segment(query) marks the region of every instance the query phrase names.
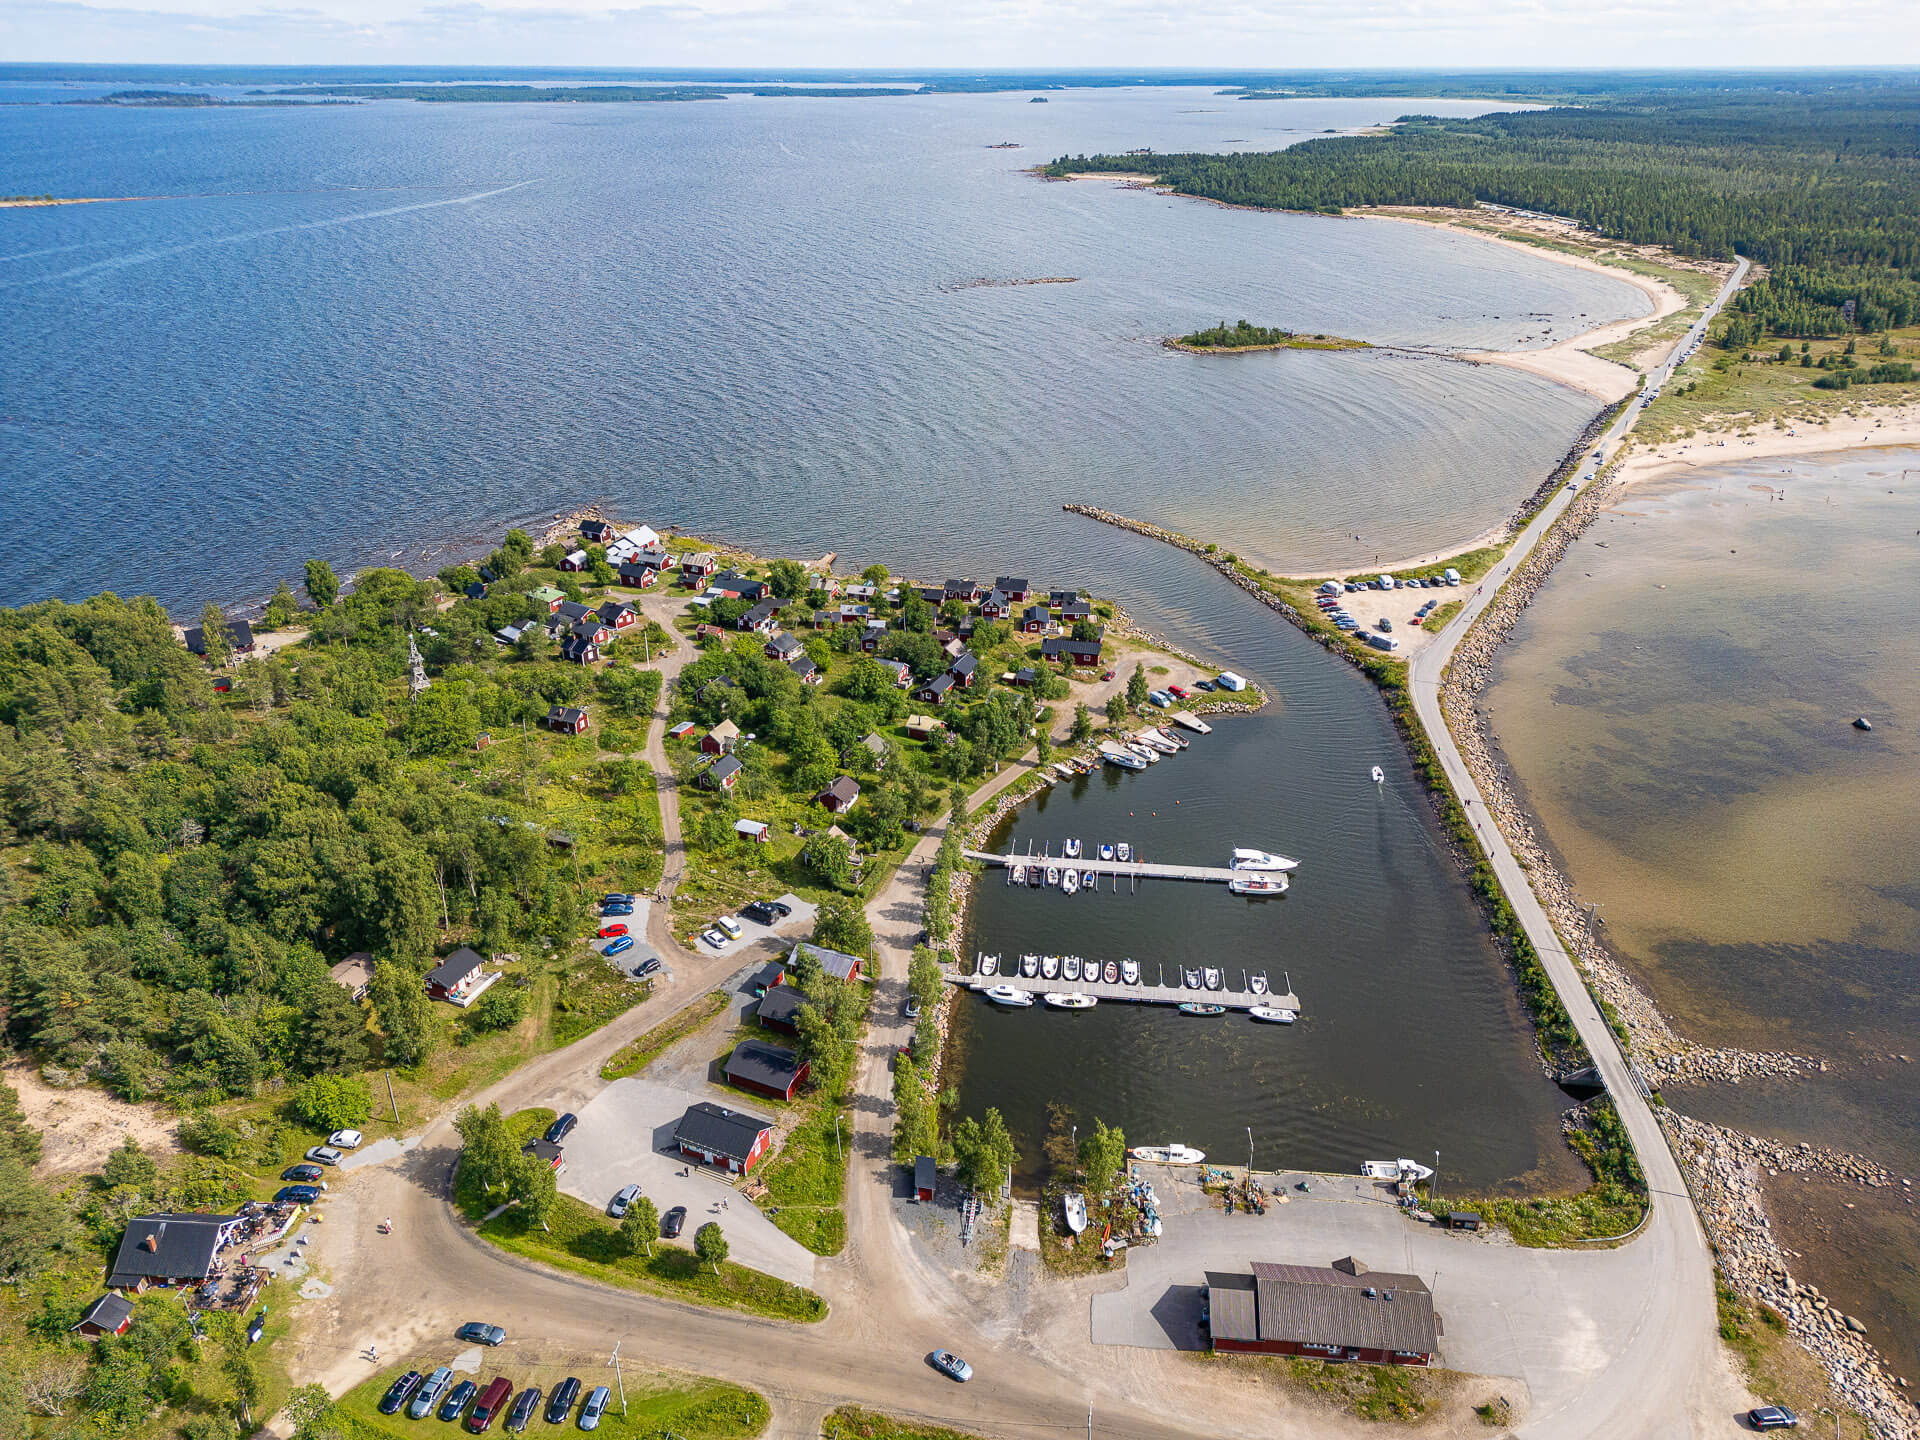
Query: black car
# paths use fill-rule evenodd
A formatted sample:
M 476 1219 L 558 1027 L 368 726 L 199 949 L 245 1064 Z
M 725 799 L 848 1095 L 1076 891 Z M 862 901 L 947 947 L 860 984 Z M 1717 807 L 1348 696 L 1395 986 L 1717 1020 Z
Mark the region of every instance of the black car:
M 688 1213 L 684 1206 L 675 1206 L 666 1213 L 662 1221 L 662 1233 L 665 1238 L 671 1239 L 676 1238 L 681 1234 Z
M 380 1414 L 389 1415 L 396 1414 L 423 1379 L 422 1372 L 412 1369 L 393 1382 L 378 1404 Z
M 555 1387 L 550 1396 L 544 1418 L 548 1424 L 564 1424 L 580 1391 L 580 1381 L 574 1377 L 568 1377 Z
M 521 1392 L 516 1399 L 504 1427 L 509 1434 L 523 1432 L 537 1412 L 542 1394 L 541 1387 L 532 1386 Z
M 663 963 L 658 956 L 650 956 L 639 963 L 634 969 L 632 973 L 635 978 L 644 979 L 660 971 L 663 967 Z
M 497 1346 L 503 1343 L 507 1335 L 502 1327 L 483 1322 L 467 1322 L 456 1331 L 456 1338 L 489 1346 Z
M 324 1168 L 318 1165 L 302 1162 L 288 1167 L 282 1174 L 281 1178 L 286 1181 L 311 1183 L 321 1180 L 325 1173 Z
M 276 1203 L 311 1204 L 318 1200 L 321 1192 L 318 1186 L 302 1184 L 286 1186 L 276 1193 L 274 1199 Z
M 1799 1422 L 1798 1417 L 1786 1407 L 1769 1405 L 1751 1410 L 1748 1414 L 1748 1421 L 1755 1430 L 1760 1431 L 1785 1428 L 1796 1428 Z
M 475 1382 L 467 1380 L 456 1385 L 441 1404 L 438 1412 L 438 1419 L 444 1422 L 456 1421 L 474 1397 L 477 1388 Z
M 577 1117 L 570 1112 L 560 1115 L 547 1129 L 543 1138 L 549 1143 L 557 1144 L 563 1140 L 577 1124 Z

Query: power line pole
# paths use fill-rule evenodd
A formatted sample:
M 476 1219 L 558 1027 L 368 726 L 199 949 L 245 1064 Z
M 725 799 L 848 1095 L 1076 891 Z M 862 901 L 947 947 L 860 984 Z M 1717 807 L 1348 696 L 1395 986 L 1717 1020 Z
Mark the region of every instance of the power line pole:
M 400 1117 L 391 1080 L 390 1070 L 383 1072 L 389 1091 L 390 1103 L 393 1110 L 396 1127 L 400 1126 Z
M 617 1341 L 609 1360 L 608 1364 L 616 1369 L 616 1383 L 618 1387 L 623 1419 L 627 1414 L 627 1404 L 624 1392 L 623 1376 L 621 1370 L 619 1352 L 621 1341 Z

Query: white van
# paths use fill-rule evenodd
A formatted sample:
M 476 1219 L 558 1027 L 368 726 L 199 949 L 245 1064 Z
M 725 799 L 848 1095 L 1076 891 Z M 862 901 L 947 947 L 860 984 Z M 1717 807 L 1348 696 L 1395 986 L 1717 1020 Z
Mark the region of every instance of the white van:
M 1448 586 L 1457 586 L 1461 584 L 1461 578 L 1457 569 L 1449 567 L 1444 572 L 1444 577 Z
M 1379 581 L 1379 588 L 1383 590 L 1393 590 L 1396 586 L 1396 581 L 1391 575 L 1383 574 L 1378 577 Z
M 1342 582 L 1335 580 L 1328 580 L 1319 587 L 1321 593 L 1330 595 L 1343 593 L 1344 589 Z

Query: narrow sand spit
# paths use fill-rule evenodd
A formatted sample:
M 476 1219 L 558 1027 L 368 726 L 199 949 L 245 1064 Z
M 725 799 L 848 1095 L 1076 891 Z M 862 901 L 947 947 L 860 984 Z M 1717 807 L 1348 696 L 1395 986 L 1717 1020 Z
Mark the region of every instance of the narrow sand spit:
M 1747 459 L 1801 456 L 1877 447 L 1920 447 L 1920 404 L 1871 408 L 1859 416 L 1840 415 L 1824 421 L 1795 421 L 1778 430 L 1770 424 L 1743 434 L 1748 423 L 1734 420 L 1722 429 L 1699 431 L 1686 440 L 1672 440 L 1658 446 L 1633 449 L 1622 463 L 1618 477 L 1628 485 L 1640 480 Z

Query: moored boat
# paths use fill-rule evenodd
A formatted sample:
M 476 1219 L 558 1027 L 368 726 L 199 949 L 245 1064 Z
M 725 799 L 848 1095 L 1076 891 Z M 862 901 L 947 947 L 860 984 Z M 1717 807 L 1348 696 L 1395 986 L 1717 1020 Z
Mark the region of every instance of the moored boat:
M 1112 844 L 1104 841 L 1099 847 L 1099 858 L 1104 861 L 1111 861 L 1114 857 L 1114 848 Z
M 1084 1232 L 1088 1223 L 1087 1209 L 1084 1196 L 1078 1193 L 1070 1192 L 1063 1196 L 1063 1207 L 1065 1222 L 1070 1231 L 1076 1235 Z
M 977 973 L 982 976 L 991 976 L 997 973 L 999 961 L 998 954 L 981 953 L 978 958 Z
M 1122 768 L 1137 770 L 1145 770 L 1148 762 L 1137 754 L 1116 744 L 1110 742 L 1101 746 L 1101 755 L 1106 762 Z
M 1298 862 L 1283 855 L 1246 848 L 1236 848 L 1232 853 L 1231 868 L 1237 871 L 1290 871 L 1298 867 Z
M 1126 842 L 1118 842 L 1116 848 L 1118 861 L 1127 862 L 1131 859 L 1131 846 Z
M 1392 1161 L 1369 1161 L 1362 1164 L 1360 1173 L 1370 1178 L 1416 1181 L 1428 1179 L 1434 1172 L 1432 1168 L 1403 1157 Z
M 1177 1007 L 1180 1013 L 1191 1016 L 1209 1017 L 1223 1015 L 1226 1009 L 1223 1005 L 1212 1003 L 1184 1002 Z
M 1093 1008 L 1097 1003 L 1096 997 L 1082 993 L 1072 992 L 1048 992 L 1044 997 L 1045 1002 L 1049 1007 L 1067 1010 L 1084 1010 Z
M 1024 884 L 1026 880 L 1026 867 L 1022 864 L 1015 864 L 1010 867 L 1010 876 L 1009 883 L 1016 884 Z
M 1143 745 L 1162 754 L 1172 754 L 1177 752 L 1178 747 L 1168 740 L 1156 729 L 1148 729 L 1137 732 L 1132 738 L 1132 743 Z
M 1230 893 L 1241 895 L 1259 896 L 1285 893 L 1289 884 L 1286 874 L 1278 872 L 1240 872 L 1227 882 Z
M 1176 730 L 1163 725 L 1154 728 L 1153 733 L 1174 747 L 1175 751 L 1184 751 L 1192 744 Z
M 1081 961 L 1079 956 L 1069 955 L 1063 959 L 1061 970 L 1062 976 L 1070 982 L 1079 981 L 1081 973 Z
M 1012 1008 L 1021 1008 L 1033 1006 L 1034 1000 L 1031 993 L 1013 986 L 1004 984 L 988 988 L 983 994 L 994 1003 Z
M 1068 858 L 1079 858 L 1081 854 L 1081 841 L 1077 838 L 1068 838 L 1063 845 L 1063 857 Z
M 1268 993 L 1268 978 L 1265 972 L 1259 972 L 1248 976 L 1248 987 L 1251 992 L 1257 995 L 1263 995 Z
M 1163 1146 L 1145 1146 L 1131 1147 L 1127 1153 L 1130 1158 L 1148 1163 L 1175 1165 L 1193 1165 L 1202 1163 L 1206 1157 L 1203 1151 L 1178 1143 L 1173 1143 Z
M 1138 963 L 1132 959 L 1128 959 L 1121 964 L 1121 973 L 1124 983 L 1130 986 L 1138 986 L 1140 979 L 1140 971 Z
M 1049 980 L 1059 977 L 1061 964 L 1060 957 L 1053 955 L 1047 955 L 1041 958 L 1040 969 L 1042 977 Z
M 1076 893 L 1079 887 L 1079 879 L 1078 872 L 1069 866 L 1062 874 L 1061 887 L 1064 892 L 1069 895 Z
M 1142 742 L 1138 741 L 1128 741 L 1125 748 L 1148 764 L 1156 764 L 1161 757 L 1159 752 Z
M 1206 967 L 1203 972 L 1203 978 L 1205 986 L 1208 990 L 1221 990 L 1223 983 L 1223 977 L 1220 968 Z
M 1118 966 L 1115 962 L 1109 961 L 1105 963 L 1103 976 L 1105 983 L 1110 984 L 1117 983 L 1119 974 Z
M 1197 968 L 1184 969 L 1184 979 L 1186 988 L 1197 990 L 1203 988 L 1203 980 L 1201 970 Z
M 1039 974 L 1040 958 L 1037 954 L 1026 954 L 1021 957 L 1020 966 L 1020 972 L 1023 977 L 1032 978 Z
M 1052 888 L 1060 883 L 1060 872 L 1057 866 L 1050 865 L 1045 868 L 1045 883 L 1048 888 Z
M 1298 1012 L 1290 1008 L 1265 1005 L 1258 1005 L 1250 1008 L 1248 1013 L 1254 1020 L 1278 1024 L 1291 1025 L 1298 1019 Z

